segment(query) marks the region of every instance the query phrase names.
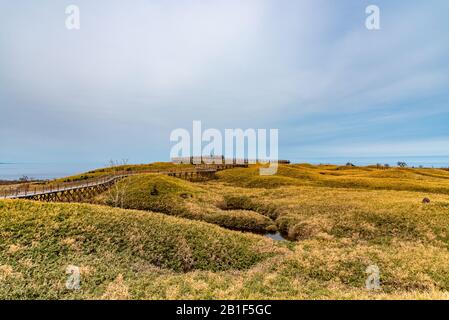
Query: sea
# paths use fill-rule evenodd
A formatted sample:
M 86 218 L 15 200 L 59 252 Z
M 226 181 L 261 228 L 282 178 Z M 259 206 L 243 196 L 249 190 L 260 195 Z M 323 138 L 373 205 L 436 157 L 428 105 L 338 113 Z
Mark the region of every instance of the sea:
M 26 176 L 30 179 L 37 179 L 42 180 L 60 178 L 82 173 L 99 168 L 105 167 L 106 163 L 39 163 L 25 162 L 21 163 L 17 162 L 18 163 L 0 163 L 0 180 L 16 180 Z
M 0 180 L 16 180 L 26 176 L 31 179 L 52 179 L 69 176 L 85 172 L 99 168 L 105 167 L 107 163 L 96 162 L 64 163 L 39 163 L 27 162 L 5 163 L 0 163 Z M 288 159 L 295 163 L 328 164 L 336 164 L 343 165 L 349 162 L 358 166 L 363 166 L 375 164 L 388 164 L 392 166 L 396 165 L 398 161 L 406 162 L 409 167 L 417 167 L 421 166 L 431 168 L 449 168 L 449 155 L 447 156 L 399 156 L 377 157 L 303 157 L 299 156 Z

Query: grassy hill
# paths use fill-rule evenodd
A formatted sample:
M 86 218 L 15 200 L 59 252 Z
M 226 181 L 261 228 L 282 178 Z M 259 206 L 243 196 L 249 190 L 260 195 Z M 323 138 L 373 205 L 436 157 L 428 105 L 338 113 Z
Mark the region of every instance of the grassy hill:
M 163 175 L 151 174 L 142 174 L 124 179 L 108 192 L 94 199 L 95 203 L 117 206 L 123 208 L 161 212 L 167 214 L 196 220 L 200 220 L 216 224 L 230 229 L 257 232 L 261 232 L 276 231 L 275 223 L 269 217 L 247 209 L 227 210 L 222 210 L 223 196 L 218 192 L 211 192 L 206 186 Z
M 59 298 L 82 297 L 101 297 L 110 282 L 119 277 L 138 277 L 154 270 L 164 273 L 181 274 L 197 270 L 215 272 L 248 269 L 260 262 L 281 252 L 270 240 L 252 235 L 228 231 L 206 223 L 189 221 L 155 213 L 116 209 L 92 205 L 74 204 L 50 204 L 22 201 L 0 201 L 0 208 L 0 293 L 0 298 Z M 64 288 L 66 276 L 64 272 L 68 265 L 78 266 L 82 269 L 83 290 L 79 292 L 72 292 Z
M 167 162 L 154 162 L 156 163 L 133 165 L 120 165 L 107 167 L 89 171 L 84 173 L 55 180 L 55 182 L 69 182 L 80 181 L 84 180 L 98 177 L 110 174 L 122 173 L 131 172 L 140 172 L 145 171 L 156 170 L 160 171 L 173 169 L 192 168 L 192 165 L 184 164 L 175 164 Z
M 348 239 L 310 239 L 292 244 L 276 243 L 260 236 L 229 231 L 201 222 L 184 220 L 159 214 L 79 204 L 44 204 L 19 201 L 1 201 L 0 206 L 0 222 L 2 242 L 0 248 L 0 297 L 20 299 L 179 299 L 183 298 L 216 299 L 280 299 L 371 298 L 375 299 L 396 298 L 448 298 L 449 281 L 448 250 L 440 246 L 411 241 L 395 241 L 393 245 L 376 244 Z M 377 264 L 381 270 L 382 288 L 381 292 L 368 292 L 364 287 L 366 265 Z M 78 291 L 65 289 L 66 271 L 68 265 L 79 266 L 81 273 L 81 287 Z
M 256 166 L 246 169 L 238 169 L 223 171 L 218 173 L 220 180 L 234 186 L 250 188 L 263 188 L 267 189 L 285 186 L 306 186 L 359 189 L 390 190 L 418 191 L 423 192 L 449 194 L 449 171 L 441 169 L 386 168 L 380 169 L 369 167 L 323 166 L 285 165 L 279 165 L 277 174 L 273 176 L 260 176 L 258 167 Z
M 0 298 L 171 299 L 404 299 L 449 299 L 449 171 L 437 169 L 411 169 L 364 167 L 315 166 L 303 165 L 281 165 L 277 176 L 259 177 L 257 167 L 219 171 L 217 180 L 193 183 L 161 175 L 143 174 L 126 178 L 109 191 L 92 200 L 93 204 L 63 204 L 20 201 L 0 201 Z M 67 290 L 64 285 L 66 279 L 65 268 L 69 265 L 79 266 L 81 271 L 81 289 L 77 291 Z M 380 270 L 381 290 L 374 292 L 365 289 L 366 268 L 375 264 Z M 261 234 L 278 230 L 289 240 L 275 242 Z M 423 197 L 429 198 L 431 203 L 423 203 Z

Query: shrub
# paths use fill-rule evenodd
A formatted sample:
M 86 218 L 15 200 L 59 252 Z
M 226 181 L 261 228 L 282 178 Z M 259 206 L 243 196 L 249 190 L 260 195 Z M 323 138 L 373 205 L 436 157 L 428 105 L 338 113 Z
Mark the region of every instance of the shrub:
M 179 216 L 188 216 L 189 214 L 185 206 L 184 200 L 196 193 L 201 192 L 201 189 L 196 188 L 188 182 L 171 177 L 155 174 L 143 174 L 126 178 L 117 183 L 117 188 L 111 189 L 105 201 L 106 204 L 113 205 L 113 199 L 115 199 L 117 190 L 121 190 L 121 186 L 123 186 L 124 195 L 123 196 L 123 208 L 153 211 Z
M 225 195 L 224 198 L 223 210 L 250 210 L 255 211 L 272 219 L 276 219 L 279 215 L 279 211 L 277 207 L 273 204 L 264 204 L 255 202 L 251 198 L 247 196 L 229 195 Z
M 269 218 L 252 211 L 242 210 L 233 210 L 231 211 L 220 211 L 212 213 L 207 214 L 202 217 L 202 220 L 230 229 L 235 230 L 256 232 L 257 233 L 262 233 L 276 231 L 276 227 L 273 221 Z

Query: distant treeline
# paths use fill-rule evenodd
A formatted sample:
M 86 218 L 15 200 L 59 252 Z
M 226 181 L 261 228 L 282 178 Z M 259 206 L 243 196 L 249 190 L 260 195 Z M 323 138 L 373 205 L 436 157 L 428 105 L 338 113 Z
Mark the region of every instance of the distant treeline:
M 20 178 L 15 180 L 1 180 L 0 178 L 0 185 L 7 185 L 18 184 L 31 183 L 42 182 L 43 180 L 36 179 L 32 178 L 29 178 L 28 176 L 24 176 Z

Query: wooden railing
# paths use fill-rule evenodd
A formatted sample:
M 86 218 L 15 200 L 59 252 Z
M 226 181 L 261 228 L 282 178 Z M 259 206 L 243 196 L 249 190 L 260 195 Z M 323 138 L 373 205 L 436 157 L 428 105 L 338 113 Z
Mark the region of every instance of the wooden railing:
M 127 171 L 113 172 L 115 173 L 80 181 L 65 182 L 59 183 L 51 182 L 43 185 L 31 184 L 23 184 L 13 187 L 4 187 L 0 192 L 0 199 L 33 198 L 31 197 L 37 196 L 75 190 L 79 190 L 87 188 L 91 188 L 105 185 L 109 186 L 122 178 L 134 175 L 147 174 L 161 174 L 190 180 L 194 180 L 198 178 L 203 178 L 207 179 L 213 177 L 216 171 L 238 167 L 238 165 L 199 165 L 189 169 L 148 170 L 138 171 Z
M 126 176 L 124 175 L 106 175 L 98 178 L 94 178 L 86 180 L 80 181 L 60 183 L 51 183 L 44 185 L 27 185 L 23 184 L 17 187 L 13 188 L 14 187 L 4 188 L 0 194 L 0 198 L 8 199 L 21 198 L 25 198 L 29 196 L 36 195 L 51 193 L 70 190 L 86 188 L 87 187 L 92 187 L 109 183 L 109 182 L 116 181 Z

